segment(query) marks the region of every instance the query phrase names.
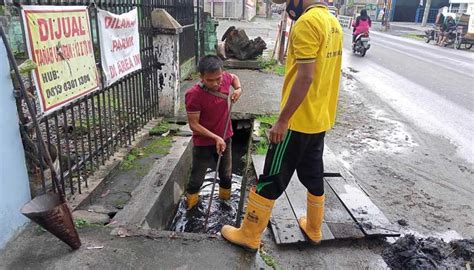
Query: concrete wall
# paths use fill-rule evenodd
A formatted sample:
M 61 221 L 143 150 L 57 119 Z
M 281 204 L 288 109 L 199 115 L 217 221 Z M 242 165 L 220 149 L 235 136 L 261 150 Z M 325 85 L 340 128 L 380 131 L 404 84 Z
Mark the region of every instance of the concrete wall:
M 13 94 L 13 88 L 9 73 L 9 65 L 5 47 L 3 41 L 0 40 L 0 126 L 2 129 L 0 132 L 0 249 L 4 247 L 7 241 L 26 224 L 28 220 L 22 216 L 19 210 L 30 198 L 30 193 L 23 148 L 20 136 L 18 124 L 18 118 L 15 101 Z
M 160 67 L 157 71 L 159 78 L 159 85 L 160 89 L 159 100 L 159 110 L 161 115 L 169 116 L 173 116 L 178 112 L 179 106 L 180 73 L 179 56 L 179 34 L 159 34 L 153 38 L 154 54 L 157 60 L 160 64 Z
M 257 15 L 257 0 L 245 0 L 246 2 L 246 9 L 245 14 L 246 20 L 250 21 L 251 20 Z

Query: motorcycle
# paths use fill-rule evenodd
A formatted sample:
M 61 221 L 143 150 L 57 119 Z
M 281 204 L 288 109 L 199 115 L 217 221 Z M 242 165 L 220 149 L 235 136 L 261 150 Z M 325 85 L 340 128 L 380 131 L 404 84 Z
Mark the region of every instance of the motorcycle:
M 457 37 L 457 33 L 456 29 L 452 29 L 452 30 L 445 32 L 444 35 L 447 35 L 447 39 L 445 41 L 442 45 L 445 47 L 447 47 L 453 45 L 455 42 Z
M 369 43 L 370 40 L 368 32 L 361 33 L 356 36 L 355 41 L 352 47 L 353 53 L 357 53 L 360 54 L 361 57 L 365 56 L 365 55 L 368 49 L 369 50 L 371 45 Z
M 440 32 L 439 27 L 433 27 L 435 28 L 431 29 L 425 31 L 425 35 L 424 39 L 426 43 L 430 43 L 430 41 L 435 41 L 437 43 Z

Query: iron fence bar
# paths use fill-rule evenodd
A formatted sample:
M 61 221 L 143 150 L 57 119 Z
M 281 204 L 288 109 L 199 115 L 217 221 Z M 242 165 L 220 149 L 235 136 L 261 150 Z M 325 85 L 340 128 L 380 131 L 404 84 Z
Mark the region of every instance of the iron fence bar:
M 48 148 L 52 147 L 53 146 L 51 143 L 51 134 L 50 130 L 49 121 L 45 121 L 46 136 L 47 144 Z M 44 191 L 46 191 L 46 184 L 43 176 L 42 182 L 44 183 L 42 183 Z M 55 186 L 54 180 L 53 182 L 52 180 L 53 186 L 53 191 L 56 192 L 57 190 Z M 58 158 L 58 155 L 56 155 L 56 160 L 60 160 Z M 48 149 L 49 151 L 51 155 L 51 150 Z
M 135 134 L 138 130 L 140 125 L 141 125 L 139 117 L 138 97 L 137 89 L 136 87 L 135 80 L 133 72 L 130 76 L 130 81 L 132 86 L 133 100 L 133 104 L 134 111 L 133 109 L 134 123 L 134 132 Z
M 128 106 L 126 104 L 126 96 L 124 92 L 124 82 L 122 81 L 120 81 L 120 90 L 123 107 L 122 105 L 121 109 L 122 107 L 121 114 L 122 123 L 121 125 L 129 127 L 128 117 L 128 113 L 126 108 L 128 108 Z M 125 136 L 125 142 L 129 144 L 131 143 L 131 139 L 130 130 L 131 129 L 127 128 Z
M 108 137 L 107 122 L 107 113 L 105 96 L 104 91 L 100 91 L 99 96 L 101 96 L 101 103 L 99 103 L 100 105 L 102 114 L 101 114 L 99 119 L 103 119 L 102 120 L 101 130 L 103 130 L 103 137 L 102 139 L 104 143 L 104 159 L 107 159 L 109 155 L 109 148 L 106 141 Z
M 115 87 L 114 85 L 113 87 L 108 89 L 107 92 L 107 96 L 109 104 L 108 105 L 109 121 L 109 125 L 110 135 L 113 135 L 114 133 L 112 122 L 113 122 L 115 114 L 112 114 L 112 106 L 115 106 L 115 100 L 112 100 L 111 102 L 111 98 L 110 96 L 112 91 L 112 94 Z M 115 151 L 115 144 L 113 141 L 111 144 L 111 153 L 114 153 Z
M 84 182 L 86 187 L 88 187 L 88 183 L 87 178 L 88 178 L 87 167 L 87 163 L 85 161 L 85 154 L 86 152 L 84 140 L 84 134 L 81 134 L 81 143 L 82 161 L 84 161 L 85 162 L 84 165 Z M 80 103 L 79 106 L 79 126 L 82 133 L 84 130 L 82 112 L 82 103 Z
M 62 108 L 63 120 L 63 132 L 65 136 L 66 149 L 67 159 L 67 168 L 70 173 L 71 170 L 71 161 L 70 156 L 71 158 L 70 151 L 69 135 L 69 130 L 67 118 L 67 106 L 66 106 Z M 71 177 L 67 177 L 66 179 L 69 180 L 71 194 L 74 194 L 74 188 L 73 183 Z
M 122 144 L 122 135 L 119 131 L 121 127 L 120 115 L 119 113 L 120 105 L 120 101 L 118 95 L 118 84 L 115 84 L 112 90 L 112 98 L 114 106 L 113 110 L 114 114 L 114 121 L 115 125 L 114 126 L 114 130 L 115 134 L 119 135 L 118 138 L 119 138 L 118 143 L 114 143 L 114 147 L 113 150 L 115 153 L 117 145 L 120 148 Z
M 71 123 L 72 127 L 71 132 L 73 136 L 74 140 L 72 141 L 74 141 L 73 146 L 74 144 L 74 156 L 75 164 L 78 164 L 78 157 L 79 155 L 77 143 L 77 134 L 75 120 L 75 106 L 72 106 L 71 109 Z M 83 192 L 81 190 L 80 171 L 80 167 L 77 167 L 77 172 L 75 169 L 73 172 L 73 177 L 70 178 L 73 178 L 74 176 L 74 172 L 75 172 L 80 176 L 77 176 L 78 191 L 79 193 Z
M 103 138 L 104 138 L 103 133 L 102 122 L 101 103 L 100 92 L 96 95 L 97 99 L 97 114 L 99 125 L 99 135 L 100 139 L 99 140 L 100 146 L 102 150 L 101 159 L 101 164 L 104 165 L 105 163 L 105 150 L 103 146 L 104 145 Z
M 67 190 L 65 188 L 65 180 L 63 174 L 64 174 L 64 170 L 62 160 L 62 154 L 60 138 L 61 138 L 60 134 L 59 123 L 58 115 L 56 113 L 54 116 L 55 127 L 56 129 L 56 139 L 57 153 L 60 171 L 60 178 L 62 189 L 63 191 Z

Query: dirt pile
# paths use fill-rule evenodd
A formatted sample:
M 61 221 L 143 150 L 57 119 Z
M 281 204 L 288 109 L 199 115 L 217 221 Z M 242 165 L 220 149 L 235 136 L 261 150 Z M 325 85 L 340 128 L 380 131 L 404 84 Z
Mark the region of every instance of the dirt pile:
M 421 238 L 417 238 L 413 235 L 407 235 L 400 238 L 383 251 L 382 256 L 385 261 L 390 268 L 395 269 L 464 269 L 468 268 L 474 264 L 474 239 L 453 240 L 449 243 L 444 242 L 443 240 L 431 237 L 425 239 Z

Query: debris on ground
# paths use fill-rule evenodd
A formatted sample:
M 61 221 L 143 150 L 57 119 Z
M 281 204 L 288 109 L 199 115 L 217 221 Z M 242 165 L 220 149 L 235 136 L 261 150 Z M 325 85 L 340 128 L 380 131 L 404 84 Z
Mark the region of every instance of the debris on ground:
M 228 58 L 234 58 L 240 60 L 246 60 L 255 59 L 263 53 L 266 48 L 266 43 L 260 36 L 252 40 L 248 37 L 244 29 L 238 28 L 232 26 L 227 29 L 222 38 L 222 42 L 224 42 L 224 52 L 221 52 L 221 57 L 225 59 Z
M 442 239 L 431 237 L 425 239 L 416 237 L 410 234 L 400 238 L 383 251 L 382 256 L 385 261 L 390 268 L 395 270 L 400 269 L 464 269 L 468 265 L 472 265 L 474 259 L 473 255 L 474 249 L 474 239 L 466 240 L 454 240 L 449 243 L 444 242 Z
M 403 226 L 408 226 L 408 222 L 404 219 L 400 219 L 396 222 L 400 225 Z

